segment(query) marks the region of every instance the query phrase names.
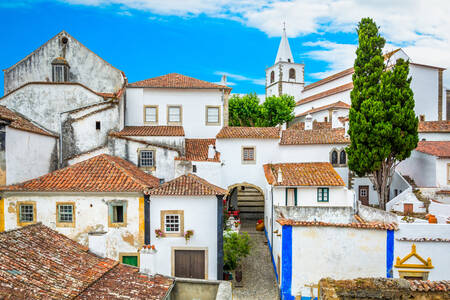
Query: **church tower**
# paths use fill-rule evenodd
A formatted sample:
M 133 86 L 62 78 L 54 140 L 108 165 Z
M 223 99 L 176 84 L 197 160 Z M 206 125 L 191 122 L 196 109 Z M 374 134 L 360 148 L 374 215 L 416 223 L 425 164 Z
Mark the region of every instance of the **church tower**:
M 296 101 L 300 100 L 300 95 L 304 86 L 304 64 L 295 63 L 292 54 L 287 36 L 285 26 L 283 32 L 274 65 L 266 69 L 266 97 L 273 96 L 273 95 L 278 96 L 284 94 L 294 96 Z

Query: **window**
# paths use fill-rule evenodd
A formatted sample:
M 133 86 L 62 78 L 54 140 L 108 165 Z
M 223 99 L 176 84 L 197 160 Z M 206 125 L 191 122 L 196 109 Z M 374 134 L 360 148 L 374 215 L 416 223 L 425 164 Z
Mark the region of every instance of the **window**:
M 291 79 L 295 80 L 296 76 L 295 71 L 295 69 L 291 68 L 289 71 L 289 79 Z
M 100 130 L 101 128 L 101 122 L 100 121 L 96 121 L 96 130 Z
M 425 121 L 425 115 L 420 115 L 419 118 L 420 121 L 423 122 Z
M 192 172 L 195 173 L 197 172 L 197 167 L 198 166 L 194 165 L 192 167 Z
M 112 201 L 108 203 L 109 215 L 109 227 L 116 227 L 127 226 L 126 221 L 127 211 L 126 213 L 127 206 L 127 202 L 125 201 Z
M 182 111 L 181 106 L 168 106 L 167 115 L 167 122 L 170 126 L 170 124 L 175 125 L 181 124 L 182 121 L 181 112 Z
M 119 253 L 119 261 L 123 264 L 139 267 L 139 255 L 136 253 Z
M 345 150 L 342 150 L 340 153 L 339 163 L 342 165 L 346 164 L 346 154 Z
M 62 57 L 58 57 L 52 61 L 52 81 L 55 82 L 68 82 L 69 72 L 69 66 L 66 60 Z
M 161 211 L 161 230 L 164 232 L 165 236 L 174 236 L 179 237 L 184 235 L 184 211 L 180 210 L 164 210 L 166 211 Z
M 17 202 L 16 210 L 17 218 L 17 224 L 18 226 L 22 226 L 34 223 L 36 222 L 36 206 L 35 202 L 29 201 L 31 202 Z
M 147 105 L 145 106 L 144 107 L 144 123 L 147 124 L 158 124 L 158 106 L 153 106 Z
M 68 203 L 57 203 L 56 208 L 57 214 L 57 218 L 56 223 L 57 227 L 73 227 L 75 224 L 75 204 L 72 202 Z
M 255 163 L 255 147 L 242 147 L 242 161 L 244 164 L 247 163 Z
M 317 201 L 320 202 L 329 202 L 329 189 L 327 188 L 318 188 L 317 191 Z
M 220 107 L 218 106 L 207 106 L 206 109 L 206 125 L 220 125 Z
M 331 157 L 331 161 L 332 165 L 334 165 L 338 164 L 338 154 L 336 150 L 333 150 L 332 153 Z
M 154 150 L 140 150 L 139 153 L 139 167 L 153 167 L 154 165 Z
M 273 83 L 274 81 L 274 75 L 275 77 L 274 71 L 271 71 L 270 76 L 270 83 Z
M 297 189 L 295 188 L 287 188 L 286 191 L 286 206 L 297 206 Z
M 324 122 L 328 122 L 328 117 L 324 117 Z

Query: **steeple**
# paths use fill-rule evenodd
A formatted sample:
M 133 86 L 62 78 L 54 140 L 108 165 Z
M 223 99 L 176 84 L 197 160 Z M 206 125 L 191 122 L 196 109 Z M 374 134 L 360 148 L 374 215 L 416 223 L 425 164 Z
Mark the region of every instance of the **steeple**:
M 289 43 L 286 33 L 285 23 L 283 23 L 283 32 L 279 47 L 276 58 L 275 63 L 275 64 L 279 62 L 289 62 L 293 63 L 294 62 Z

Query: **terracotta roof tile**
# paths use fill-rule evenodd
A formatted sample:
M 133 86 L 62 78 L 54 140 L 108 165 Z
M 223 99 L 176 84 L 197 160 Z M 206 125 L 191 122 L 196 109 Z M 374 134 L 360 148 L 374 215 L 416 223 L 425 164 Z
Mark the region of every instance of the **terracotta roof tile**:
M 232 90 L 229 87 L 197 79 L 180 74 L 176 73 L 172 73 L 165 75 L 144 80 L 128 84 L 129 87 L 137 87 L 160 88 L 181 88 L 204 89 L 225 89 Z
M 296 104 L 297 106 L 306 103 L 322 98 L 333 95 L 339 93 L 349 90 L 353 89 L 353 82 L 352 82 L 345 84 L 319 93 L 318 93 L 302 99 L 297 102 Z
M 310 163 L 290 163 L 270 164 L 266 164 L 263 166 L 266 179 L 269 184 L 279 186 L 344 186 L 345 183 L 329 162 L 312 162 Z M 281 169 L 282 177 L 282 181 L 280 184 L 277 180 L 279 169 Z
M 313 123 L 313 130 L 322 129 L 331 129 L 332 127 L 332 123 L 330 122 L 321 122 L 314 120 Z M 290 126 L 288 129 L 293 129 L 304 130 L 305 124 L 304 122 L 297 122 Z
M 183 175 L 163 184 L 159 187 L 150 191 L 150 195 L 169 196 L 191 196 L 214 195 L 223 195 L 227 194 L 227 191 L 219 187 L 214 185 L 203 179 L 195 175 L 191 174 L 186 174 L 188 175 Z
M 115 133 L 116 135 L 123 136 L 183 136 L 185 135 L 183 126 L 127 126 L 119 132 Z
M 450 243 L 450 239 L 446 238 L 429 238 L 425 237 L 421 238 L 413 238 L 401 237 L 403 238 L 398 238 L 395 240 L 401 241 L 418 242 L 446 242 Z
M 28 181 L 19 184 L 1 187 L 0 190 L 5 191 L 24 191 L 61 192 L 143 192 L 145 189 L 159 186 L 159 179 L 151 175 L 144 172 L 133 164 L 121 158 L 112 156 L 106 154 L 102 154 L 92 158 Z
M 216 138 L 221 139 L 233 138 L 254 139 L 280 139 L 280 128 L 276 127 L 223 127 L 220 131 L 216 136 Z
M 215 139 L 185 139 L 185 156 L 180 158 L 174 158 L 177 160 L 200 161 L 220 162 L 220 153 L 216 151 L 215 157 L 212 159 L 208 159 L 208 153 L 209 145 L 215 145 L 216 141 Z
M 450 157 L 450 141 L 419 141 L 417 148 L 414 150 L 424 153 L 439 157 Z
M 158 276 L 153 277 L 145 276 L 146 280 L 138 277 L 137 268 L 121 265 L 113 260 L 100 257 L 89 252 L 87 248 L 78 243 L 40 223 L 0 233 L 0 298 L 13 299 L 72 299 L 79 295 L 81 299 L 86 299 L 86 294 L 92 299 L 119 299 L 119 295 L 129 296 L 134 299 L 163 299 L 174 279 Z
M 329 129 L 308 130 L 288 129 L 282 131 L 282 135 L 280 145 L 294 145 L 317 144 L 350 144 L 350 138 L 345 136 L 345 128 L 327 128 Z
M 321 111 L 325 110 L 334 109 L 350 109 L 350 105 L 344 102 L 340 101 L 337 102 L 312 109 L 304 112 L 300 114 L 296 115 L 296 117 L 306 116 L 306 115 Z
M 6 120 L 10 122 L 9 126 L 16 129 L 25 131 L 39 134 L 54 137 L 58 137 L 58 136 L 47 131 L 39 127 L 28 120 L 24 117 L 17 113 L 12 111 L 4 106 L 0 105 L 0 119 Z
M 450 133 L 450 121 L 444 120 L 442 121 L 427 121 L 419 122 L 418 132 L 421 133 L 425 133 L 430 132 L 428 133 L 437 132 L 446 132 Z
M 292 226 L 312 226 L 335 227 L 342 227 L 351 228 L 364 229 L 387 230 L 398 230 L 397 224 L 391 223 L 393 224 L 376 222 L 368 223 L 358 223 L 354 222 L 350 223 L 334 223 L 314 221 L 298 221 L 290 219 L 280 218 L 276 220 L 280 225 L 285 226 L 285 225 Z

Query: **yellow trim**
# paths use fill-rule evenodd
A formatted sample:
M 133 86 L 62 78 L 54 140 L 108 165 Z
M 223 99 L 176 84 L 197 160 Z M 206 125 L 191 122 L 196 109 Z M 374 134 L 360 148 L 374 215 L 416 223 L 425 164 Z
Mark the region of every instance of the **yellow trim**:
M 16 210 L 17 222 L 17 226 L 24 226 L 37 223 L 36 222 L 36 202 L 34 201 L 20 201 L 16 203 Z M 33 207 L 33 221 L 31 222 L 21 222 L 20 217 L 20 206 L 22 205 L 32 205 Z
M 184 211 L 182 210 L 161 210 L 160 213 L 160 217 L 161 217 L 160 221 L 161 229 L 164 234 L 165 237 L 183 237 L 184 235 Z M 165 215 L 176 214 L 180 215 L 180 229 L 178 233 L 167 233 L 165 230 Z
M 119 259 L 120 263 L 124 264 L 123 263 L 123 256 L 136 256 L 137 258 L 138 268 L 140 265 L 140 256 L 138 252 L 120 252 L 119 255 Z
M 416 245 L 412 244 L 411 248 L 411 252 L 402 259 L 399 258 L 401 257 L 397 257 L 395 267 L 400 268 L 412 268 L 427 269 L 431 269 L 435 267 L 432 264 L 431 258 L 428 257 L 427 260 L 423 259 L 420 255 L 417 254 L 416 249 Z M 413 256 L 417 258 L 423 264 L 406 264 L 404 263 L 412 257 L 414 257 Z
M 414 277 L 420 280 L 428 280 L 429 271 L 425 271 L 409 270 L 399 270 L 399 277 L 401 278 L 410 277 Z
M 4 211 L 5 200 L 4 198 L 0 198 L 0 232 L 3 232 L 5 229 L 5 221 L 4 216 L 5 218 Z
M 145 206 L 145 202 L 144 197 L 140 197 L 139 200 L 139 242 L 142 246 L 144 244 L 145 226 L 145 210 L 144 212 Z
M 158 105 L 144 105 L 143 114 L 143 123 L 145 124 L 158 125 L 159 109 Z M 156 110 L 156 114 L 155 121 L 147 121 L 146 118 L 146 108 L 155 108 Z
M 76 211 L 75 202 L 56 202 L 56 227 L 75 227 L 76 222 L 75 217 L 76 219 Z M 72 205 L 73 208 L 72 213 L 72 222 L 60 222 L 59 219 L 59 211 L 58 206 L 61 205 Z
M 182 105 L 167 105 L 167 117 L 166 122 L 167 120 L 167 125 L 182 125 L 183 117 L 182 109 Z M 175 108 L 173 107 L 177 107 L 179 108 L 180 116 L 180 121 L 178 122 L 170 121 L 169 118 L 169 112 L 170 108 Z
M 205 108 L 205 125 L 208 126 L 217 126 L 221 124 L 221 108 L 222 107 L 218 106 L 207 105 Z M 208 122 L 208 109 L 210 108 L 214 108 L 218 109 L 218 122 Z

